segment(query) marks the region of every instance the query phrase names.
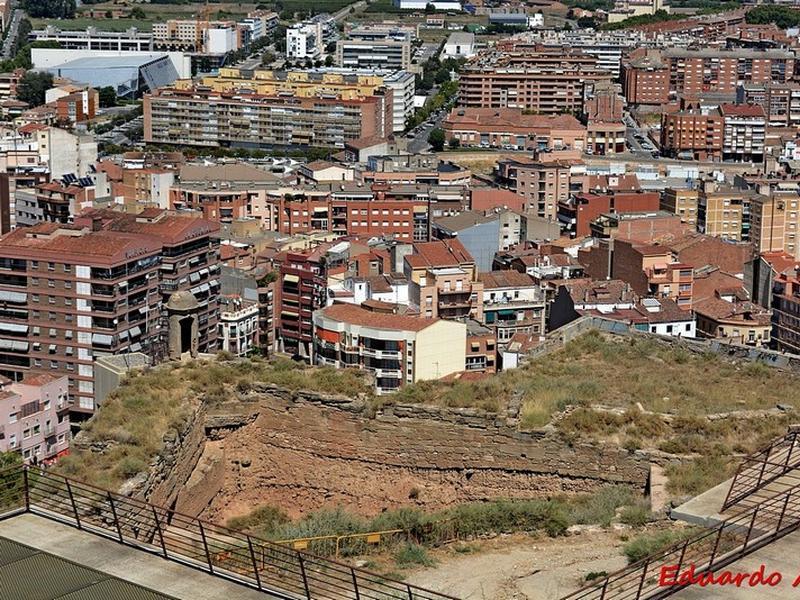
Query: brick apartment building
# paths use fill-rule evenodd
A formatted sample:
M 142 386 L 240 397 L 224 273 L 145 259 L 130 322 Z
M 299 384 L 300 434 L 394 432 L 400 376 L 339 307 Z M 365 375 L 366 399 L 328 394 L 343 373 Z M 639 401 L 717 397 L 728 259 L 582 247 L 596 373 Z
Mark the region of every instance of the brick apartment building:
M 574 164 L 565 161 L 542 162 L 525 159 L 506 159 L 498 162 L 498 179 L 524 199 L 524 206 L 518 210 L 530 210 L 540 217 L 552 220 L 557 218 L 558 203 L 567 200 L 571 194 L 582 192 L 583 182 L 581 177 L 573 176 Z
M 254 148 L 262 146 L 311 146 L 343 149 L 346 142 L 364 139 L 385 139 L 392 135 L 393 123 L 392 90 L 379 89 L 374 95 L 351 98 L 331 97 L 266 96 L 233 92 L 213 92 L 206 89 L 185 89 L 161 88 L 144 96 L 144 140 L 149 143 L 180 144 L 214 147 L 236 145 Z
M 795 269 L 776 274 L 773 281 L 772 300 L 772 341 L 777 349 L 783 352 L 789 352 L 800 355 L 800 280 Z
M 718 160 L 722 159 L 724 121 L 723 117 L 717 110 L 711 111 L 688 110 L 674 113 L 666 113 L 662 114 L 661 137 L 661 149 L 663 154 L 667 156 L 686 158 L 701 161 Z
M 770 127 L 800 127 L 800 84 L 795 82 L 785 83 L 777 83 L 770 82 L 766 83 L 741 85 L 737 88 L 737 103 L 758 105 L 764 108 L 767 118 L 767 122 Z
M 442 123 L 446 139 L 456 139 L 461 146 L 502 147 L 531 150 L 555 150 L 570 149 L 583 150 L 586 146 L 586 129 L 573 115 L 524 115 L 522 109 L 504 108 L 454 108 Z
M 543 114 L 582 111 L 584 100 L 593 89 L 595 82 L 610 82 L 610 72 L 599 68 L 596 57 L 586 54 L 549 48 L 530 52 L 491 52 L 465 65 L 460 74 L 459 106 L 470 108 L 516 108 L 536 111 Z
M 705 93 L 714 92 L 734 95 L 740 83 L 785 83 L 794 79 L 795 63 L 794 54 L 787 50 L 730 49 L 726 50 L 707 48 L 696 50 L 670 48 L 662 50 L 650 50 L 642 49 L 632 52 L 622 67 L 623 86 L 627 101 L 631 104 L 664 104 L 679 97 L 696 98 Z
M 16 230 L 0 239 L 0 264 L 5 274 L 0 279 L 0 374 L 19 381 L 32 369 L 68 376 L 72 411 L 77 420 L 94 411 L 94 359 L 101 355 L 143 351 L 157 361 L 165 358 L 167 350 L 166 304 L 175 291 L 191 291 L 201 305 L 197 311 L 199 351 L 212 351 L 216 348 L 219 286 L 219 252 L 214 225 L 203 220 L 150 210 L 138 216 L 99 210 L 76 217 L 73 225 L 46 223 Z
M 616 93 L 616 90 L 598 92 L 584 104 L 587 117 L 587 140 L 586 147 L 589 152 L 599 155 L 616 154 L 626 151 L 626 126 L 623 121 L 624 99 Z
M 692 308 L 693 270 L 691 266 L 674 260 L 671 251 L 668 247 L 649 244 L 639 244 L 630 240 L 617 239 L 613 241 L 611 276 L 629 283 L 634 291 L 641 296 L 672 299 L 681 309 L 688 310 Z
M 660 202 L 660 194 L 656 192 L 613 192 L 605 193 L 590 192 L 578 194 L 558 203 L 558 219 L 561 224 L 563 233 L 573 238 L 582 238 L 591 234 L 591 223 L 602 214 L 615 213 L 619 214 L 658 211 Z

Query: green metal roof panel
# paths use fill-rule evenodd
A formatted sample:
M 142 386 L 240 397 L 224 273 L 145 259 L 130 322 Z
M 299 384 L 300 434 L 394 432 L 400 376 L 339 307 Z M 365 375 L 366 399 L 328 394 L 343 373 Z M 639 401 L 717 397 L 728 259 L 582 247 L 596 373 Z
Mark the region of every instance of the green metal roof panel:
M 37 553 L 37 550 L 10 540 L 0 538 L 0 567 L 5 565 L 30 556 Z
M 114 578 L 106 574 L 4 538 L 0 537 L 0 598 L 35 600 L 172 600 L 170 597 L 128 582 Z

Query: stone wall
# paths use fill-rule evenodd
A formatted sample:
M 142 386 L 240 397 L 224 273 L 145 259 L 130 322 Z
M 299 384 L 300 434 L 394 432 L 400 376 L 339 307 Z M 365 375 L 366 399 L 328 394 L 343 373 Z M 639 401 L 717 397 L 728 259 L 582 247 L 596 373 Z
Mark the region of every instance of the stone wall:
M 172 430 L 164 440 L 164 447 L 161 452 L 153 461 L 147 471 L 129 481 L 123 486 L 122 493 L 160 506 L 174 507 L 180 494 L 192 476 L 204 451 L 206 440 L 205 432 L 206 406 L 201 404 L 196 410 L 192 412 L 176 433 Z
M 589 491 L 613 482 L 645 489 L 650 465 L 645 457 L 615 447 L 586 444 L 569 445 L 551 431 L 524 433 L 516 431 L 518 407 L 499 417 L 476 409 L 451 409 L 406 405 L 387 406 L 371 416 L 362 401 L 303 392 L 293 392 L 262 384 L 243 397 L 242 412 L 251 416 L 238 422 L 227 414 L 224 420 L 235 426 L 208 429 L 213 434 L 207 443 L 222 451 L 226 465 L 224 486 L 204 516 L 220 522 L 264 504 L 280 506 L 294 517 L 315 509 L 340 505 L 369 516 L 386 509 L 412 505 L 434 510 L 462 502 L 511 497 L 528 498 Z

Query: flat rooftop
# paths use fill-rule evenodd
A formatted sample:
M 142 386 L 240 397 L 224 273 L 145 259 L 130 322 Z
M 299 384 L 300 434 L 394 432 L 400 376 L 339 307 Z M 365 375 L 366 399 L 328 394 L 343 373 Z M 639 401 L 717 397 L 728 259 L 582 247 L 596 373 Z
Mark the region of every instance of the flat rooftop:
M 28 513 L 0 520 L 0 598 L 20 600 L 150 600 L 271 600 L 278 597 L 203 572 L 91 533 L 81 531 L 72 526 Z

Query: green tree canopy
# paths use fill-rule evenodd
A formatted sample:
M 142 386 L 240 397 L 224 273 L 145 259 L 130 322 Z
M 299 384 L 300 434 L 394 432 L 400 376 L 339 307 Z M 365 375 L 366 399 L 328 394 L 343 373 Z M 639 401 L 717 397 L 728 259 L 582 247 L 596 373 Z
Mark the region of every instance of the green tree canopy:
M 17 98 L 33 107 L 43 105 L 45 102 L 46 91 L 52 87 L 53 83 L 53 75 L 47 72 L 35 72 L 29 71 L 21 78 L 17 88 Z

